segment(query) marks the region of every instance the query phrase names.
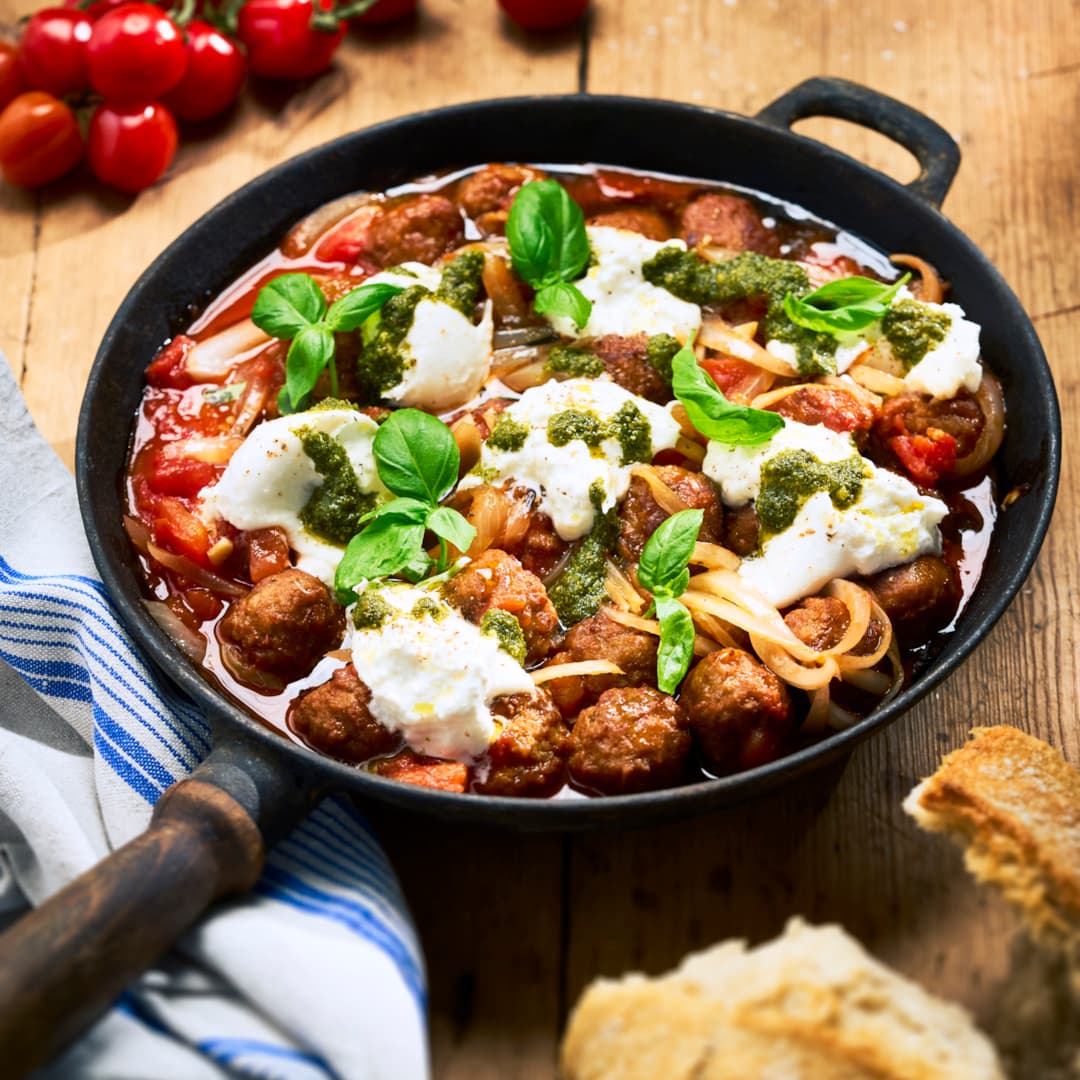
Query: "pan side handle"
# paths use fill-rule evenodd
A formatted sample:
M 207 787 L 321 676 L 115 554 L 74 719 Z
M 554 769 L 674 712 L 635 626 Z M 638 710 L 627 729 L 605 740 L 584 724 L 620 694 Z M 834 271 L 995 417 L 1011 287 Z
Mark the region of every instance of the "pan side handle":
M 906 148 L 919 162 L 920 175 L 905 187 L 935 208 L 940 207 L 951 185 L 960 164 L 960 150 L 955 140 L 940 124 L 907 104 L 865 86 L 839 78 L 815 77 L 802 82 L 768 105 L 757 114 L 758 119 L 774 126 L 786 129 L 799 120 L 811 117 L 832 117 L 852 122 L 879 132 Z
M 21 1078 L 44 1063 L 98 1018 L 129 983 L 148 967 L 218 899 L 249 890 L 259 877 L 268 845 L 314 803 L 309 787 L 272 756 L 238 752 L 236 744 L 224 743 L 191 776 L 167 789 L 158 801 L 147 829 L 0 934 L 0 1053 L 5 1078 Z

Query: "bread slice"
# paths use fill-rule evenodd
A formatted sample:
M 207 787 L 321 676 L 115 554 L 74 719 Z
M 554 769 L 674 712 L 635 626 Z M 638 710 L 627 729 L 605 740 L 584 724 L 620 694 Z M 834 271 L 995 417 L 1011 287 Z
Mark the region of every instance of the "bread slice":
M 1065 762 L 1060 752 L 1045 742 L 1005 725 L 975 729 L 969 743 L 944 758 L 939 770 L 912 790 L 903 807 L 925 829 L 946 832 L 966 846 L 965 863 L 977 880 L 996 883 L 1009 901 L 1021 910 L 1036 937 L 1080 958 L 1080 771 Z
M 561 1067 L 566 1080 L 925 1080 L 1000 1080 L 1003 1076 L 994 1049 L 961 1008 L 942 1002 L 872 958 L 838 926 L 813 927 L 793 918 L 780 938 L 750 950 L 742 941 L 728 942 L 687 958 L 678 970 L 652 981 L 636 974 L 619 981 L 599 980 L 587 989 L 571 1018 L 563 1045 Z

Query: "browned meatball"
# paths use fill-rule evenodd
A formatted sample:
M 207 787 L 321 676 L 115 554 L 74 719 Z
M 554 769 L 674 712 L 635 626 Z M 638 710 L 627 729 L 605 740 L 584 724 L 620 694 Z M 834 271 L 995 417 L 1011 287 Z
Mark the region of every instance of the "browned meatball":
M 219 625 L 219 633 L 225 645 L 236 649 L 244 666 L 288 680 L 296 679 L 308 674 L 326 653 L 341 643 L 345 627 L 344 611 L 321 581 L 306 572 L 292 568 L 263 579 L 246 595 L 233 603 Z
M 606 690 L 596 704 L 580 713 L 571 735 L 569 769 L 571 777 L 582 786 L 607 794 L 619 794 L 653 790 L 677 784 L 684 776 L 691 745 L 685 712 L 671 696 L 648 687 L 629 687 Z
M 650 488 L 644 479 L 635 475 L 631 480 L 626 496 L 619 510 L 620 530 L 618 541 L 618 554 L 628 562 L 637 562 L 646 543 L 653 533 L 670 515 L 654 501 Z M 705 511 L 698 539 L 710 543 L 721 543 L 724 515 L 719 493 L 712 481 L 702 473 L 693 472 L 678 466 L 657 466 L 656 471 L 665 484 L 673 490 L 690 509 L 701 509 Z
M 647 359 L 648 336 L 641 332 L 631 336 L 607 335 L 598 339 L 592 346 L 593 353 L 601 360 L 608 375 L 618 384 L 633 393 L 660 404 L 672 400 L 672 394 L 669 386 Z
M 724 545 L 741 557 L 752 555 L 757 549 L 759 529 L 760 525 L 755 506 L 751 502 L 740 507 L 725 509 L 724 519 L 723 540 Z
M 518 560 L 504 551 L 492 548 L 484 552 L 445 585 L 446 599 L 471 621 L 478 624 L 489 609 L 496 608 L 514 615 L 522 629 L 527 649 L 526 663 L 534 664 L 544 659 L 551 650 L 559 628 L 558 616 L 541 581 L 533 574 L 523 568 Z
M 459 185 L 456 197 L 458 206 L 471 218 L 476 219 L 491 212 L 509 210 L 517 191 L 527 182 L 542 179 L 544 175 L 541 171 L 526 166 L 502 164 L 491 164 L 464 178 Z
M 948 564 L 941 557 L 928 555 L 916 559 L 910 563 L 883 571 L 868 578 L 865 583 L 873 592 L 899 636 L 909 641 L 917 639 L 946 624 L 955 612 L 959 598 L 958 584 Z
M 640 208 L 627 208 L 600 213 L 590 218 L 588 224 L 594 226 L 608 227 L 636 232 L 656 241 L 665 241 L 671 238 L 672 233 L 668 224 L 660 214 L 654 211 Z
M 443 196 L 424 194 L 408 200 L 382 212 L 373 220 L 367 234 L 364 255 L 378 266 L 384 268 L 410 261 L 432 264 L 440 257 L 460 244 L 464 236 L 463 220 L 455 205 Z
M 679 701 L 689 716 L 689 724 L 702 754 L 711 769 L 720 774 L 733 773 L 768 763 L 784 754 L 794 728 L 794 718 L 787 690 L 782 682 L 749 654 L 739 649 L 725 648 L 707 655 L 692 669 L 683 684 Z
M 573 626 L 567 635 L 564 650 L 551 658 L 549 665 L 595 659 L 610 660 L 623 671 L 623 675 L 606 674 L 555 679 L 546 684 L 563 715 L 569 717 L 576 715 L 582 707 L 595 701 L 604 691 L 614 687 L 656 685 L 656 671 L 658 640 L 655 636 L 620 624 L 599 613 Z
M 549 693 L 539 687 L 534 693 L 513 695 L 495 699 L 490 706 L 492 714 L 504 721 L 503 729 L 489 748 L 488 755 L 489 768 L 486 777 L 474 786 L 482 794 L 523 797 L 542 797 L 551 795 L 563 785 L 565 778 L 565 763 L 569 750 L 569 736 L 564 722 Z
M 336 759 L 359 764 L 375 757 L 391 754 L 403 744 L 400 736 L 390 731 L 371 715 L 369 710 L 370 690 L 359 678 L 353 665 L 349 664 L 335 671 L 328 682 L 302 693 L 289 708 L 288 724 L 308 745 Z
M 522 539 L 511 548 L 524 569 L 545 580 L 553 571 L 567 553 L 569 545 L 559 537 L 550 518 L 546 514 L 531 512 L 527 529 Z
M 801 641 L 818 651 L 822 651 L 835 647 L 841 640 L 849 627 L 850 617 L 846 604 L 834 597 L 807 597 L 784 615 L 784 621 Z M 863 636 L 850 650 L 853 655 L 869 655 L 877 650 L 886 627 L 876 619 L 871 619 Z
M 682 237 L 690 247 L 705 244 L 735 251 L 753 251 L 769 255 L 779 254 L 779 243 L 775 231 L 766 227 L 754 206 L 745 198 L 732 194 L 712 192 L 700 196 L 687 205 L 683 215 Z

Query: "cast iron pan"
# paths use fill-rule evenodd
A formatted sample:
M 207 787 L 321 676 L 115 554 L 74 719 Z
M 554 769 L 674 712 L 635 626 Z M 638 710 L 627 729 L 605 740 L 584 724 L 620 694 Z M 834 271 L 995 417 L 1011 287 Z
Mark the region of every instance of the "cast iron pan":
M 531 830 L 637 824 L 696 813 L 761 793 L 850 752 L 852 746 L 900 715 L 952 671 L 984 637 L 1022 584 L 1036 556 L 1051 515 L 1059 473 L 1060 421 L 1054 386 L 1037 337 L 1019 302 L 990 263 L 938 210 L 959 165 L 959 147 L 938 124 L 898 101 L 840 79 L 811 79 L 750 118 L 682 104 L 618 97 L 578 96 L 511 99 L 455 106 L 388 122 L 319 147 L 266 173 L 229 197 L 182 234 L 139 279 L 109 327 L 89 379 L 78 430 L 77 476 L 84 521 L 102 578 L 129 631 L 168 676 L 211 715 L 216 743 L 209 760 L 159 801 L 149 830 L 18 923 L 0 942 L 0 1037 L 7 1076 L 21 1075 L 69 1040 L 218 897 L 249 887 L 258 877 L 264 850 L 330 789 L 461 822 L 484 822 Z M 1001 515 L 986 562 L 984 582 L 951 637 L 914 684 L 858 725 L 773 764 L 740 775 L 666 791 L 602 799 L 535 802 L 442 793 L 379 778 L 316 755 L 272 732 L 215 692 L 147 614 L 125 531 L 119 482 L 146 364 L 161 343 L 186 327 L 191 313 L 272 248 L 295 221 L 327 201 L 357 189 L 382 189 L 428 173 L 492 160 L 605 163 L 732 182 L 789 200 L 886 250 L 924 255 L 955 283 L 955 298 L 982 327 L 983 356 L 1004 382 L 1009 431 L 999 460 L 1002 493 L 1020 485 L 1027 493 Z M 911 151 L 921 166 L 920 176 L 906 187 L 789 128 L 808 116 L 835 116 L 881 132 Z

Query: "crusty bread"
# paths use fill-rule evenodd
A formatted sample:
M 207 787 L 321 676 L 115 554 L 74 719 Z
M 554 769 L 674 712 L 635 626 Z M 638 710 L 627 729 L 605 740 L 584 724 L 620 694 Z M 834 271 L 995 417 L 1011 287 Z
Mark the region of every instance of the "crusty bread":
M 687 958 L 678 970 L 652 981 L 636 974 L 619 981 L 599 980 L 587 989 L 571 1018 L 563 1046 L 561 1065 L 566 1080 L 883 1080 L 1001 1080 L 1002 1074 L 994 1049 L 959 1007 L 942 1002 L 873 959 L 838 926 L 813 927 L 793 918 L 780 938 L 750 950 L 744 942 L 728 942 Z
M 975 729 L 968 744 L 945 757 L 939 769 L 910 793 L 903 806 L 923 828 L 946 832 L 966 846 L 965 865 L 978 880 L 996 883 L 1010 902 L 1019 907 L 1036 936 L 1080 957 L 1080 771 L 1065 762 L 1059 750 L 1008 725 Z

